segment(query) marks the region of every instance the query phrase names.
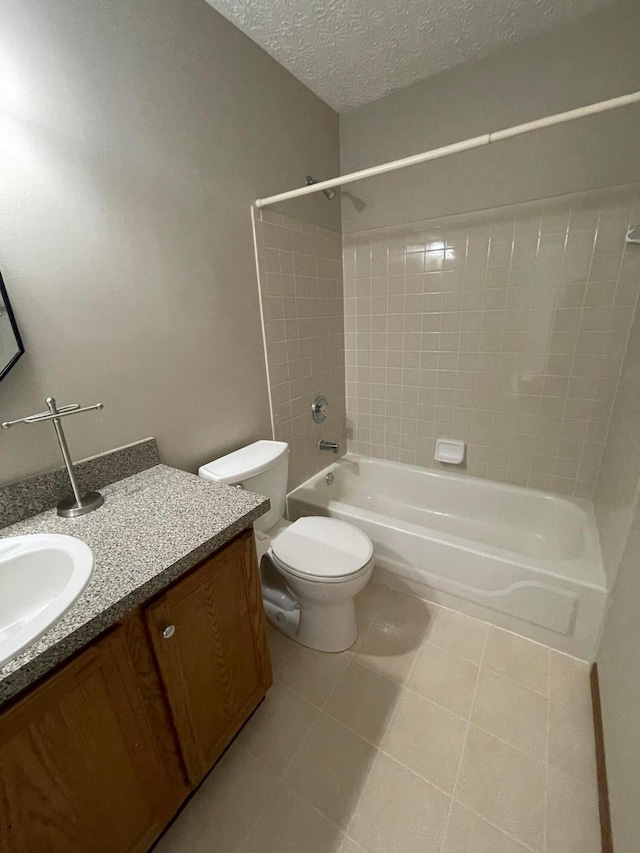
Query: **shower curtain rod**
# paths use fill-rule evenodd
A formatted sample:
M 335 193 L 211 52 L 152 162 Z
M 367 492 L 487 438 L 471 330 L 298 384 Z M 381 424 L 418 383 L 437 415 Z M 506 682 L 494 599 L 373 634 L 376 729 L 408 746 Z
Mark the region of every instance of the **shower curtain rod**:
M 255 200 L 255 206 L 259 208 L 279 202 L 337 187 L 381 174 L 449 156 L 453 154 L 485 146 L 494 142 L 525 134 L 529 132 L 640 102 L 640 91 L 603 101 L 501 130 L 491 132 L 456 143 L 352 173 L 265 198 Z

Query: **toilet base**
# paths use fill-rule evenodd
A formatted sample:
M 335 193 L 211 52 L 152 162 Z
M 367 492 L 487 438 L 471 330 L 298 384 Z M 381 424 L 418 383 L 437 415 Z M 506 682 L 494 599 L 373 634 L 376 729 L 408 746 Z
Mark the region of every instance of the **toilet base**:
M 301 611 L 300 626 L 295 640 L 305 646 L 321 651 L 335 653 L 346 651 L 356 642 L 358 634 L 353 598 L 346 598 L 334 601 L 316 602 L 309 599 Z
M 357 641 L 358 633 L 353 597 L 367 584 L 373 568 L 373 558 L 354 578 L 338 583 L 320 583 L 290 575 L 285 576 L 275 565 L 268 553 L 261 558 L 261 570 L 264 608 L 267 619 L 277 630 L 296 642 L 315 650 L 332 653 L 346 651 Z
M 331 653 L 343 652 L 350 648 L 357 640 L 358 632 L 353 599 L 344 599 L 333 602 L 306 602 L 304 609 L 284 610 L 265 597 L 263 601 L 267 620 L 278 630 L 286 636 L 302 645 L 315 650 Z

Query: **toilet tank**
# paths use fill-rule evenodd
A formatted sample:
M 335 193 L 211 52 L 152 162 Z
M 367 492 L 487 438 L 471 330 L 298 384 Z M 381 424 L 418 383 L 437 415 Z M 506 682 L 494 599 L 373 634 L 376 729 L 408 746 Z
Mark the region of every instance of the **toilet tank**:
M 271 509 L 254 523 L 256 530 L 267 531 L 284 517 L 288 471 L 288 444 L 284 442 L 262 440 L 251 444 L 200 467 L 199 477 L 234 486 L 240 486 L 252 492 L 269 497 L 271 504 Z

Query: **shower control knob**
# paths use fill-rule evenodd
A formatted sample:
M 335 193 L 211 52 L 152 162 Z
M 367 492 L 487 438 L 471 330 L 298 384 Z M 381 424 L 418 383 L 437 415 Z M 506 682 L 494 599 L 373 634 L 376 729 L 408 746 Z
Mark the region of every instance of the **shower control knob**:
M 172 624 L 165 627 L 162 632 L 162 636 L 164 639 L 168 639 L 174 636 L 176 630 L 175 625 Z
M 314 401 L 312 405 L 312 412 L 313 420 L 317 423 L 323 423 L 327 417 L 328 402 L 325 396 L 319 395 Z

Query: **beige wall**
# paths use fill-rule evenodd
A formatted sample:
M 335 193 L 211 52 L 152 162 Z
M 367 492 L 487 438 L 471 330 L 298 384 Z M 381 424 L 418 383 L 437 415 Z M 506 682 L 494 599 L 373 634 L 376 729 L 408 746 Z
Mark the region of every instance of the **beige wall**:
M 562 28 L 501 51 L 475 63 L 466 64 L 341 116 L 341 154 L 343 174 L 547 115 L 640 89 L 640 17 L 636 0 L 626 0 L 571 26 Z M 640 180 L 640 159 L 636 156 L 640 129 L 640 105 L 601 115 L 434 162 L 351 185 L 343 196 L 343 230 L 347 232 L 499 206 Z
M 640 611 L 640 440 L 638 432 L 640 421 L 640 313 L 636 311 L 597 490 L 595 503 L 606 567 L 611 580 L 617 575 L 603 634 L 598 660 L 615 853 L 635 853 L 640 835 L 640 813 L 638 809 L 638 788 L 640 776 L 640 637 L 638 615 Z
M 342 454 L 346 449 L 343 275 L 341 255 L 341 234 L 269 211 L 257 211 L 256 230 L 260 290 L 265 328 L 265 337 L 275 438 L 290 443 L 289 488 L 293 488 L 327 465 L 335 458 L 331 452 L 318 450 L 319 439 L 338 442 Z M 314 423 L 311 411 L 313 400 L 323 394 L 329 402 L 327 418 L 322 424 Z
M 42 410 L 48 393 L 64 402 L 105 403 L 105 410 L 67 421 L 70 445 L 76 459 L 153 434 L 165 461 L 189 469 L 240 444 L 271 434 L 249 205 L 254 198 L 299 185 L 308 172 L 324 177 L 338 172 L 338 116 L 202 0 L 64 0 L 6 0 L 0 7 L 0 262 L 28 353 L 0 385 L 0 418 L 13 418 Z M 51 426 L 20 427 L 0 436 L 0 483 L 60 464 Z M 320 195 L 281 209 L 324 227 L 340 228 L 340 210 Z
M 467 462 L 456 471 L 580 497 L 592 497 L 640 281 L 640 252 L 624 244 L 628 225 L 640 218 L 639 188 L 591 193 L 464 216 L 418 222 L 344 235 L 347 403 L 350 449 L 361 454 L 437 468 L 433 458 L 437 437 L 460 439 L 467 443 Z

